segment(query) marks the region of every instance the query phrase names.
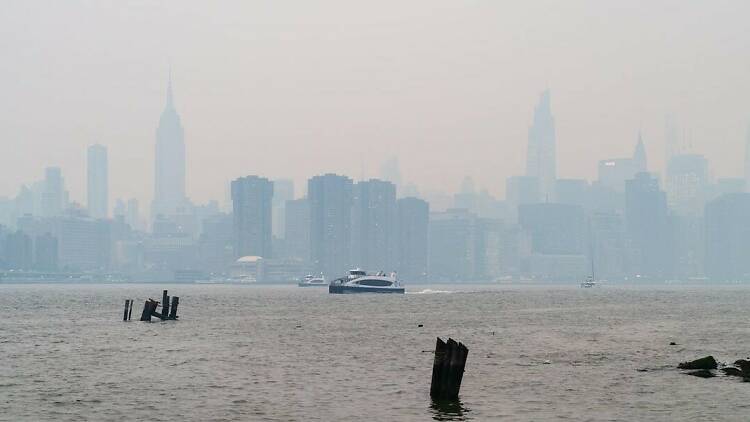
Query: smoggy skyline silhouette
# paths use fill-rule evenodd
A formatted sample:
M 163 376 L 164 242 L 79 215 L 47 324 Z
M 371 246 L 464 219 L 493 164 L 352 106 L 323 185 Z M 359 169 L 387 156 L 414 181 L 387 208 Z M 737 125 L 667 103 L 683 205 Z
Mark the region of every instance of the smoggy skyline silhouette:
M 384 161 L 398 156 L 403 181 L 427 190 L 457 191 L 464 176 L 472 176 L 477 186 L 502 197 L 507 176 L 526 173 L 527 140 L 540 94 L 550 88 L 556 136 L 557 178 L 595 178 L 599 159 L 630 156 L 641 132 L 652 171 L 663 173 L 666 115 L 674 116 L 679 151 L 705 154 L 714 177 L 742 177 L 750 112 L 748 105 L 750 60 L 746 53 L 747 38 L 743 18 L 750 10 L 746 2 L 732 1 L 714 5 L 666 1 L 644 6 L 613 2 L 536 2 L 529 4 L 426 2 L 355 4 L 341 1 L 290 5 L 251 2 L 215 7 L 198 1 L 118 4 L 32 1 L 6 3 L 0 22 L 0 50 L 5 64 L 0 69 L 0 137 L 4 149 L 0 196 L 14 197 L 21 185 L 42 178 L 46 166 L 60 166 L 73 201 L 85 202 L 86 147 L 97 143 L 108 147 L 110 198 L 136 197 L 147 205 L 153 197 L 155 133 L 164 107 L 169 68 L 171 64 L 175 107 L 184 128 L 187 196 L 199 202 L 225 198 L 229 180 L 250 174 L 293 179 L 300 188 L 310 176 L 332 172 L 376 178 Z

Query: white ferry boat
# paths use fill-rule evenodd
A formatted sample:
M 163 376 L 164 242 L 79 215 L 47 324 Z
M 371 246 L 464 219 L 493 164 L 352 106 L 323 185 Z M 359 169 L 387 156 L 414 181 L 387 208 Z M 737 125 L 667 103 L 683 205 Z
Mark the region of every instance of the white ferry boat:
M 405 293 L 405 289 L 398 280 L 395 273 L 387 275 L 383 272 L 378 273 L 373 275 L 369 275 L 364 271 L 360 269 L 349 270 L 349 274 L 345 277 L 334 280 L 329 284 L 329 293 L 334 294 L 363 293 L 394 293 L 401 294 Z
M 329 286 L 325 279 L 324 275 L 316 276 L 318 277 L 309 274 L 299 280 L 298 285 L 300 287 L 320 287 Z

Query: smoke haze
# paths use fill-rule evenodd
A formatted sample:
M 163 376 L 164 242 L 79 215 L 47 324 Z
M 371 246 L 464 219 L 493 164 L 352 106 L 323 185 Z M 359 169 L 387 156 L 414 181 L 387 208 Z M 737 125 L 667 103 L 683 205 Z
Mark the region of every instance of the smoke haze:
M 234 2 L 172 1 L 163 2 L 4 1 L 0 15 L 0 137 L 3 146 L 0 196 L 14 196 L 22 183 L 41 178 L 45 166 L 60 165 L 74 201 L 84 202 L 86 146 L 98 142 L 109 148 L 111 198 L 138 197 L 145 205 L 152 198 L 155 130 L 164 105 L 169 68 L 171 63 L 176 108 L 184 124 L 187 159 L 187 194 L 196 201 L 225 198 L 228 181 L 247 174 L 293 178 L 299 187 L 311 176 L 325 171 L 377 177 L 382 161 L 397 155 L 404 180 L 426 189 L 456 191 L 466 174 L 495 195 L 504 194 L 506 177 L 523 173 L 528 129 L 540 91 L 550 87 L 557 133 L 558 177 L 595 179 L 598 158 L 630 156 L 640 128 L 653 170 L 663 173 L 664 121 L 667 114 L 675 115 L 683 150 L 706 154 L 714 176 L 741 176 L 750 91 L 747 21 L 750 3 L 743 1 L 696 2 L 574 1 L 559 2 L 431 1 Z

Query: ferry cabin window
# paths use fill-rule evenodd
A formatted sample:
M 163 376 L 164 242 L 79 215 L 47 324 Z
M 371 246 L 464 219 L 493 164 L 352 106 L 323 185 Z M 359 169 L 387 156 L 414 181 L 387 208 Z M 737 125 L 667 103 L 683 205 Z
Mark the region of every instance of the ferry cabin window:
M 368 286 L 389 286 L 392 284 L 388 281 L 384 280 L 362 280 L 358 282 L 358 284 Z

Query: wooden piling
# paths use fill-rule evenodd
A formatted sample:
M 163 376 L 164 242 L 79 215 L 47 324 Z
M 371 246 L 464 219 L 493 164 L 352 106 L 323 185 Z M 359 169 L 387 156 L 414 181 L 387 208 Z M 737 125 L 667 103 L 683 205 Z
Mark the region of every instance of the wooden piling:
M 127 321 L 128 319 L 128 311 L 130 303 L 130 299 L 126 299 L 125 304 L 123 317 L 123 321 Z
M 168 292 L 167 290 L 163 290 L 162 307 L 162 313 L 161 311 L 162 318 L 160 319 L 167 319 L 169 315 L 170 301 L 170 297 L 168 296 Z
M 140 321 L 151 321 L 151 316 L 155 316 L 159 317 L 160 315 L 156 310 L 159 303 L 151 299 L 150 299 L 145 302 L 143 311 Z
M 151 321 L 151 305 L 152 301 L 151 300 L 147 300 L 146 302 L 145 300 L 144 306 L 140 320 L 141 321 Z
M 179 297 L 175 296 L 172 299 L 172 303 L 169 316 L 169 319 L 173 319 L 173 320 L 178 318 L 177 314 L 177 310 L 179 302 Z
M 465 366 L 466 359 L 468 355 L 468 347 L 449 338 L 447 343 L 438 337 L 437 339 L 434 359 L 430 393 L 432 398 L 438 400 L 454 400 L 458 398 L 460 387 Z
M 129 320 L 131 320 L 132 312 L 133 302 L 134 302 L 131 298 L 130 303 L 127 318 Z

